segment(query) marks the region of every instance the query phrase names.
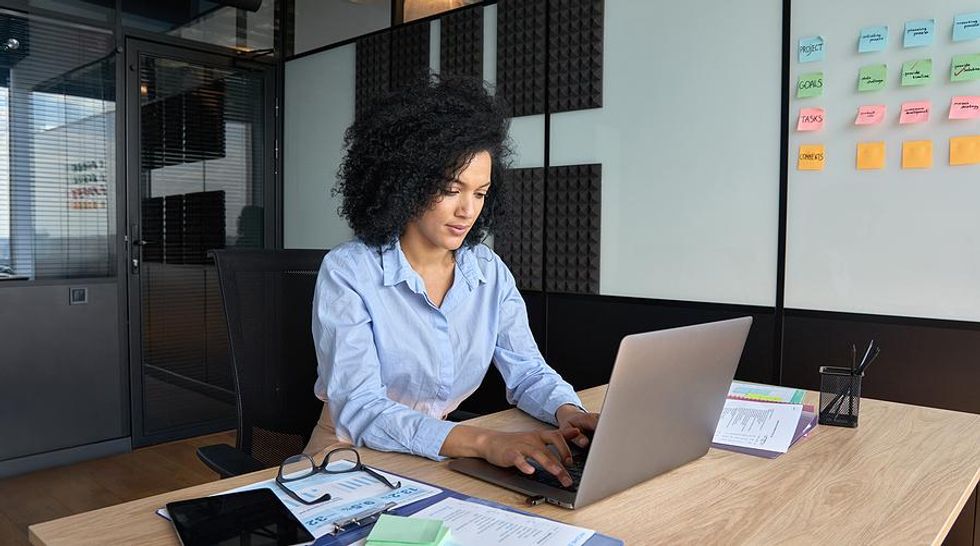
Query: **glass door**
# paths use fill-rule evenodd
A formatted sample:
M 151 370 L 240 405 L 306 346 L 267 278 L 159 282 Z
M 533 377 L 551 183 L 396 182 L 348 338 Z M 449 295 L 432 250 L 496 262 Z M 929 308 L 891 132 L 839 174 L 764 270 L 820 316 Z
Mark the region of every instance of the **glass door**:
M 213 249 L 262 247 L 273 244 L 271 133 L 273 125 L 267 104 L 272 91 L 272 67 L 237 59 L 133 40 L 127 41 L 127 143 L 130 329 L 133 444 L 137 446 L 235 427 L 237 414 L 230 354 L 216 271 L 208 252 Z

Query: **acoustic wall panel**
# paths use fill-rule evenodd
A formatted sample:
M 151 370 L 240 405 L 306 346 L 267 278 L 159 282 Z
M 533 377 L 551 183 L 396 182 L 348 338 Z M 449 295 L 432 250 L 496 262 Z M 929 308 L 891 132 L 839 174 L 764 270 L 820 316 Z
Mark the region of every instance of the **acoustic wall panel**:
M 546 29 L 547 19 L 546 2 L 538 0 L 500 0 L 497 5 L 497 50 L 496 73 L 497 93 L 510 104 L 513 117 L 545 113 L 545 89 L 546 61 Z
M 548 108 L 550 112 L 559 112 L 602 107 L 603 0 L 551 0 L 548 17 L 549 24 L 548 45 Z
M 359 116 L 373 99 L 388 92 L 391 87 L 391 35 L 388 31 L 359 39 L 356 43 L 355 87 L 356 91 L 356 112 Z
M 483 78 L 483 62 L 484 10 L 478 8 L 456 11 L 441 17 L 440 51 L 440 74 L 448 76 L 463 76 Z
M 549 292 L 599 294 L 601 202 L 601 164 L 554 167 L 549 168 L 546 185 L 547 199 L 545 221 L 545 289 Z
M 430 61 L 430 26 L 428 21 L 396 27 L 391 33 L 391 75 L 390 86 L 392 90 L 417 81 L 429 73 Z
M 673 300 L 771 306 L 775 304 L 778 235 L 780 166 L 779 142 L 781 87 L 772 83 L 781 80 L 782 1 L 769 0 L 747 3 L 716 3 L 708 10 L 698 3 L 670 3 L 605 0 L 602 108 L 551 114 L 549 163 L 555 165 L 602 163 L 601 294 Z M 696 40 L 695 36 L 726 36 L 722 42 Z M 736 115 L 725 115 L 728 105 L 738 105 Z
M 341 158 L 344 131 L 354 121 L 355 99 L 355 44 L 351 44 L 287 62 L 285 67 L 284 128 L 284 155 L 283 224 L 285 248 L 329 249 L 350 238 L 353 233 L 337 212 L 341 200 L 331 195 Z
M 508 266 L 515 277 L 519 289 L 540 291 L 543 286 L 544 228 L 544 168 L 539 168 L 511 169 L 507 174 L 511 197 L 507 205 L 508 221 L 506 225 L 494 230 L 494 250 Z

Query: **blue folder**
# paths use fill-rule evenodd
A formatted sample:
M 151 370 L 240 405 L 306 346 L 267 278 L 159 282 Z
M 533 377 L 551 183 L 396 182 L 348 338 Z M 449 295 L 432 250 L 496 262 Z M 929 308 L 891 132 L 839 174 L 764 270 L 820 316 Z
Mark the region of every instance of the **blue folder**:
M 542 517 L 537 515 L 526 512 L 498 503 L 484 499 L 473 497 L 451 490 L 430 484 L 426 484 L 442 490 L 441 494 L 393 509 L 387 513 L 403 516 L 408 516 L 427 507 L 447 498 L 455 498 L 490 506 L 533 517 Z M 338 535 L 326 535 L 314 541 L 313 546 L 346 546 L 367 536 L 370 532 L 372 525 L 366 525 L 348 530 Z M 596 532 L 585 544 L 585 546 L 624 546 L 623 541 Z

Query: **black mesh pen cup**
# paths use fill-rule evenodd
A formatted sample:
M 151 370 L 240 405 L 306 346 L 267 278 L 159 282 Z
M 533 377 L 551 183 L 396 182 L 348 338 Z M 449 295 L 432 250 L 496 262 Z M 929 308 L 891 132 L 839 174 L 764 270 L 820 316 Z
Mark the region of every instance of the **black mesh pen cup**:
M 819 424 L 826 425 L 852 427 L 857 427 L 860 401 L 861 380 L 864 374 L 857 374 L 849 368 L 826 366 L 821 366 L 819 370 L 820 376 L 820 401 Z

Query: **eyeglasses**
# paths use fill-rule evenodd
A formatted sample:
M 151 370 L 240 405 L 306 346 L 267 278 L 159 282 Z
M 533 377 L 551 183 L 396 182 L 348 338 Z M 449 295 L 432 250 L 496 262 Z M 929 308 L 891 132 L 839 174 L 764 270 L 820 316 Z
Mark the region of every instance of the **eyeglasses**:
M 392 489 L 397 489 L 401 487 L 400 481 L 393 484 L 381 474 L 362 464 L 358 452 L 352 448 L 339 448 L 329 451 L 320 464 L 316 464 L 312 457 L 302 454 L 289 457 L 281 463 L 276 479 L 276 484 L 282 489 L 293 499 L 305 505 L 311 505 L 330 500 L 331 496 L 328 492 L 313 500 L 304 499 L 300 495 L 289 488 L 287 484 L 307 478 L 321 472 L 327 474 L 339 474 L 363 471 L 385 485 Z M 341 460 L 346 460 L 355 464 L 351 467 L 340 470 L 331 470 L 327 468 L 329 464 Z M 348 457 L 353 454 L 353 461 Z

